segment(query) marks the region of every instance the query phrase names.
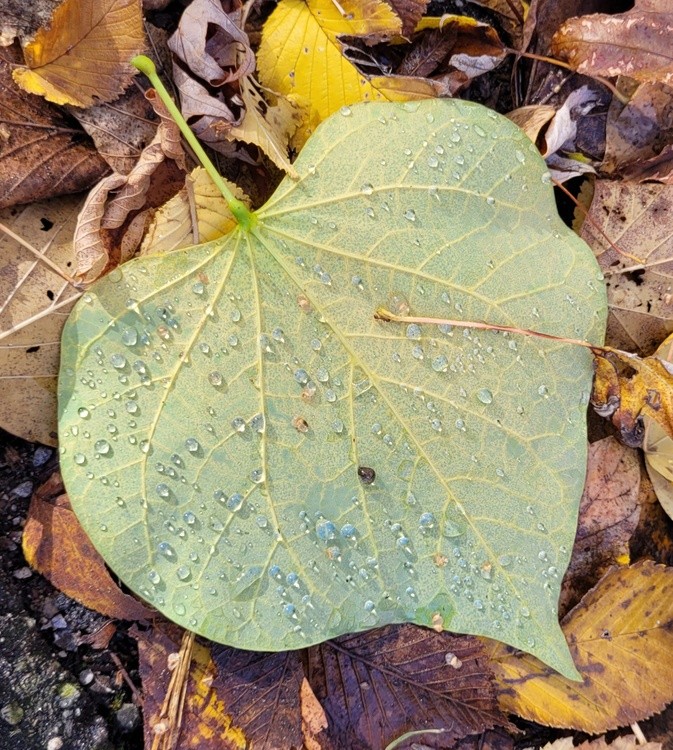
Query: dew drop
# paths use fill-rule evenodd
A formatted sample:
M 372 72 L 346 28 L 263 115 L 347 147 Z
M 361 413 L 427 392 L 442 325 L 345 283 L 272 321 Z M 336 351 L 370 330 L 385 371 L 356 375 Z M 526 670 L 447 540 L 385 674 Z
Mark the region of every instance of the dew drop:
M 82 465 L 86 464 L 86 456 L 82 453 L 75 453 L 73 457 L 74 462 L 78 465 Z
M 488 389 L 485 388 L 478 391 L 477 396 L 478 400 L 482 403 L 487 405 L 492 403 L 493 399 L 493 393 Z
M 208 380 L 211 385 L 215 387 L 218 387 L 222 385 L 224 381 L 222 374 L 218 371 L 211 371 L 208 376 Z
M 351 116 L 352 112 L 351 108 L 347 106 L 344 106 L 340 108 L 340 113 L 343 117 L 347 117 Z
M 156 586 L 157 584 L 158 586 L 161 582 L 161 577 L 158 572 L 154 570 L 150 570 L 148 573 L 148 578 L 151 583 Z
M 309 378 L 307 371 L 304 369 L 297 369 L 294 374 L 294 378 L 299 384 L 304 385 L 308 382 Z
M 421 329 L 418 324 L 412 323 L 407 326 L 406 333 L 406 338 L 413 340 L 417 340 L 421 338 Z
M 245 431 L 246 425 L 245 419 L 239 416 L 234 418 L 231 423 L 232 428 L 237 432 L 241 433 Z
M 163 498 L 168 498 L 170 495 L 170 488 L 164 483 L 159 483 L 156 487 L 156 491 L 159 496 Z
M 416 221 L 416 214 L 414 210 L 412 209 L 407 209 L 404 213 L 404 218 L 410 221 Z
M 202 281 L 198 281 L 193 284 L 192 289 L 193 292 L 198 295 L 202 295 L 205 290 L 205 286 Z
M 256 517 L 255 522 L 257 526 L 261 529 L 265 529 L 268 525 L 268 521 L 267 517 L 263 515 L 260 515 Z
M 419 527 L 422 531 L 429 530 L 434 528 L 436 524 L 436 519 L 433 513 L 427 512 L 421 515 L 419 519 Z
M 94 444 L 94 448 L 97 453 L 103 455 L 107 455 L 111 451 L 111 447 L 109 443 L 105 440 L 100 439 Z
M 185 446 L 189 452 L 194 453 L 198 452 L 200 448 L 200 445 L 197 439 L 193 438 L 187 438 L 185 441 Z
M 448 359 L 444 353 L 433 358 L 431 365 L 433 370 L 436 372 L 445 372 L 448 368 Z
M 89 410 L 84 407 L 82 407 L 78 409 L 78 416 L 83 419 L 87 419 L 90 415 L 90 414 Z
M 159 543 L 158 548 L 159 553 L 168 560 L 173 561 L 177 559 L 177 555 L 173 547 L 166 541 Z
M 365 195 L 371 195 L 374 191 L 374 190 L 373 186 L 369 183 L 363 183 L 360 188 L 360 192 Z
M 181 565 L 176 569 L 176 574 L 179 580 L 184 581 L 188 581 L 191 577 L 191 569 L 185 565 Z
M 243 495 L 239 493 L 235 493 L 227 500 L 226 505 L 227 509 L 233 512 L 238 511 L 242 507 L 244 500 Z
M 319 539 L 326 541 L 336 538 L 336 534 L 337 532 L 335 524 L 331 521 L 323 519 L 317 522 L 315 528 L 316 533 Z

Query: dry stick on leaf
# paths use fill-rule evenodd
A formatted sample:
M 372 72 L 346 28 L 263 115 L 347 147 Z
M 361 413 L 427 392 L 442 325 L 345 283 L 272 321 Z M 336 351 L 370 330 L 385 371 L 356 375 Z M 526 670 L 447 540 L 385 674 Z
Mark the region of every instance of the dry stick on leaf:
M 532 330 L 483 322 L 452 320 L 441 318 L 397 315 L 380 306 L 373 317 L 379 321 L 412 324 L 446 325 L 458 327 L 500 331 L 576 345 L 590 349 L 594 357 L 595 376 L 591 404 L 600 416 L 612 419 L 613 423 L 619 430 L 623 442 L 630 447 L 641 447 L 644 435 L 642 416 L 650 416 L 673 438 L 673 396 L 673 364 L 656 356 L 641 358 L 635 354 L 611 347 L 595 345 L 583 340 L 567 338 Z M 613 355 L 623 364 L 635 371 L 636 375 L 630 379 L 620 376 L 615 366 L 607 359 L 606 355 Z

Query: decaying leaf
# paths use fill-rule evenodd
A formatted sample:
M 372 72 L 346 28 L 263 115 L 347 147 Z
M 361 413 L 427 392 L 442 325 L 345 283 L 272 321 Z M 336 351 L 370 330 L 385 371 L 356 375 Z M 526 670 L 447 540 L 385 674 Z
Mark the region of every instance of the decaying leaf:
M 595 192 L 589 213 L 590 221 L 585 221 L 580 234 L 594 250 L 606 280 L 609 309 L 607 340 L 613 346 L 648 356 L 673 330 L 673 225 L 669 219 L 673 210 L 673 186 L 640 184 L 603 180 L 596 180 Z M 621 255 L 608 243 L 608 238 L 621 250 Z
M 562 25 L 552 39 L 552 54 L 566 61 L 580 73 L 610 77 L 625 75 L 640 81 L 656 81 L 669 84 L 673 82 L 673 55 L 671 51 L 670 36 L 673 19 L 673 10 L 668 2 L 662 4 L 660 0 L 637 0 L 634 7 L 627 12 L 613 15 L 597 14 L 570 19 Z
M 602 579 L 565 618 L 562 625 L 583 682 L 573 682 L 560 676 L 527 654 L 515 653 L 500 644 L 493 645 L 492 661 L 500 691 L 499 698 L 502 710 L 545 725 L 579 730 L 593 734 L 607 731 L 642 720 L 662 710 L 673 698 L 673 684 L 670 679 L 673 650 L 673 569 L 645 560 L 628 567 L 615 568 Z
M 12 79 L 11 66 L 18 58 L 16 46 L 0 49 L 0 208 L 37 201 L 90 188 L 108 171 L 107 166 L 80 129 L 62 111 L 40 98 L 28 95 L 19 89 Z
M 573 737 L 565 737 L 546 744 L 541 750 L 662 750 L 662 743 L 656 742 L 648 742 L 642 743 L 637 739 L 635 735 L 627 735 L 615 738 L 612 742 L 608 742 L 607 738 L 603 736 L 596 739 L 583 742 L 576 745 Z
M 518 49 L 521 49 L 521 43 L 523 39 L 523 32 L 524 24 L 529 8 L 529 3 L 525 0 L 472 0 L 472 4 L 478 5 L 496 13 L 504 31 L 510 36 L 513 46 Z
M 182 721 L 181 746 L 209 750 L 257 748 L 280 748 L 301 747 L 300 695 L 303 672 L 297 652 L 269 654 L 214 648 L 213 652 L 197 642 L 194 646 Z M 147 633 L 134 632 L 139 644 L 140 670 L 145 698 L 144 711 L 146 735 L 153 736 L 155 729 L 156 717 L 163 702 L 170 675 L 167 665 L 170 655 L 179 649 L 180 631 L 177 627 L 160 624 Z
M 387 627 L 357 635 L 345 636 L 309 649 L 308 679 L 327 716 L 328 726 L 321 735 L 321 747 L 326 749 L 353 748 L 383 748 L 406 733 L 441 729 L 444 747 L 454 740 L 507 722 L 498 710 L 491 676 L 480 645 L 475 638 L 459 637 L 409 625 Z
M 82 202 L 81 197 L 71 196 L 0 211 L 0 221 L 29 247 L 0 230 L 0 376 L 2 395 L 0 399 L 0 427 L 27 440 L 56 446 L 57 430 L 56 388 L 59 365 L 61 332 L 66 319 L 81 291 L 74 283 L 67 280 L 75 271 L 75 254 L 72 247 L 72 236 Z
M 158 210 L 147 230 L 140 251 L 140 255 L 165 252 L 213 240 L 223 236 L 234 228 L 235 221 L 225 200 L 203 167 L 197 167 L 187 176 L 185 187 Z M 224 180 L 237 198 L 249 204 L 249 199 L 237 186 Z
M 59 474 L 55 473 L 49 480 L 38 489 L 32 498 L 22 538 L 23 551 L 28 564 L 50 581 L 54 587 L 87 607 L 108 617 L 130 620 L 148 619 L 153 613 L 130 595 L 124 594 L 109 574 L 102 558 L 94 548 L 71 509 Z
M 114 101 L 130 83 L 135 72 L 129 61 L 145 47 L 140 0 L 65 0 L 55 10 L 48 28 L 40 29 L 33 40 L 24 47 L 25 67 L 16 68 L 13 72 L 14 79 L 25 91 L 43 96 L 50 102 L 86 107 L 96 103 Z
M 383 0 L 348 0 L 335 4 L 330 0 L 282 0 L 265 24 L 258 54 L 258 63 L 261 80 L 270 89 L 285 95 L 307 112 L 306 121 L 295 136 L 295 145 L 301 145 L 319 122 L 343 107 L 361 101 L 387 100 L 392 101 L 434 97 L 440 92 L 437 86 L 425 79 L 401 76 L 382 76 L 366 77 L 343 55 L 339 36 L 366 37 L 368 41 L 380 41 L 401 33 L 402 21 Z
M 571 560 L 562 585 L 559 609 L 561 616 L 578 603 L 584 592 L 593 587 L 607 570 L 618 562 L 629 561 L 629 541 L 638 523 L 639 513 L 638 501 L 641 469 L 636 451 L 621 444 L 614 438 L 609 437 L 589 445 L 589 451 L 587 475 L 579 513 L 578 527 Z
M 643 447 L 648 472 L 659 501 L 669 517 L 673 518 L 673 437 L 655 421 L 646 416 L 645 421 L 645 432 Z M 668 362 L 673 362 L 673 337 L 668 337 L 657 350 L 657 355 Z
M 621 440 L 625 445 L 636 448 L 642 446 L 644 431 L 644 419 L 648 417 L 656 421 L 669 435 L 673 435 L 673 366 L 656 356 L 641 358 L 621 352 L 606 356 L 595 350 L 595 375 L 591 401 L 592 405 L 600 416 L 609 417 L 619 431 Z
M 618 86 L 622 93 L 629 97 L 626 105 L 614 96 L 611 102 L 607 115 L 605 153 L 601 169 L 605 173 L 623 173 L 632 166 L 637 168 L 648 160 L 656 157 L 670 140 L 673 129 L 673 89 L 659 82 L 647 82 L 639 84 L 628 78 L 621 78 L 618 82 Z
M 184 172 L 185 165 L 178 127 L 151 90 L 146 94 L 162 120 L 152 141 L 143 151 L 138 161 L 127 176 L 115 173 L 102 180 L 89 194 L 78 218 L 73 240 L 77 261 L 77 277 L 90 282 L 99 277 L 112 261 L 115 265 L 131 257 L 141 242 L 146 216 L 136 212 L 148 206 L 148 193 L 158 170 L 166 160 L 171 160 Z M 127 233 L 121 240 L 105 231 L 118 229 L 124 225 Z M 118 256 L 111 260 L 111 242 L 113 238 L 117 240 Z

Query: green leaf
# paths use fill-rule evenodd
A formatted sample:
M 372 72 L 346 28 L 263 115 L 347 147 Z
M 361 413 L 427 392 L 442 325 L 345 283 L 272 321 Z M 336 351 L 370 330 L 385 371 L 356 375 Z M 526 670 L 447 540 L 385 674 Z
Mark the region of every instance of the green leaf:
M 566 675 L 576 674 L 555 614 L 561 579 L 569 559 L 585 470 L 585 413 L 592 373 L 590 353 L 580 347 L 497 333 L 375 321 L 377 307 L 426 316 L 483 320 L 599 342 L 604 329 L 605 296 L 600 274 L 589 248 L 565 227 L 557 215 L 544 164 L 527 138 L 507 120 L 478 105 L 450 99 L 410 104 L 371 104 L 345 109 L 322 124 L 295 164 L 300 180 L 286 179 L 250 224 L 213 243 L 128 263 L 93 286 L 78 304 L 65 328 L 60 383 L 60 434 L 63 474 L 75 511 L 106 561 L 129 586 L 174 621 L 214 640 L 250 650 L 296 649 L 340 635 L 400 621 L 494 637 L 534 654 Z

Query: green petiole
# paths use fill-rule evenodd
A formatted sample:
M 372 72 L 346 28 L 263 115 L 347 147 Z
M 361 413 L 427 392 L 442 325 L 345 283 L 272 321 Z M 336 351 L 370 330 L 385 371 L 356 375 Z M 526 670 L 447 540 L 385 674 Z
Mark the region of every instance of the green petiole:
M 146 56 L 140 55 L 132 58 L 131 63 L 148 78 L 162 101 L 201 163 L 221 193 L 227 203 L 232 214 L 243 230 L 251 231 L 256 222 L 256 218 L 246 205 L 235 197 L 224 181 L 196 138 L 176 105 L 158 76 L 154 63 Z

